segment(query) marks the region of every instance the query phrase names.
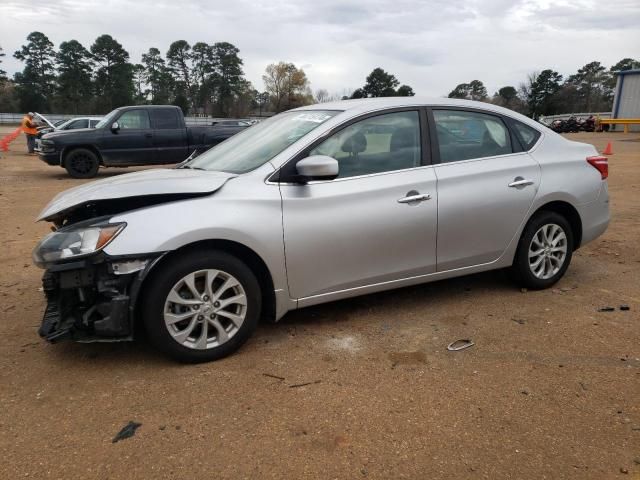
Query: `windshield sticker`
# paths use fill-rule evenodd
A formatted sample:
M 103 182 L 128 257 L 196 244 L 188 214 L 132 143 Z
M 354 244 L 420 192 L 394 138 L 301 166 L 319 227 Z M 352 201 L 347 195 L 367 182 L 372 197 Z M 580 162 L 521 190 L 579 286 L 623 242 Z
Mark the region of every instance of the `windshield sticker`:
M 293 121 L 300 121 L 318 123 L 322 123 L 332 116 L 325 113 L 315 113 L 305 112 L 307 113 L 302 113 L 292 118 Z

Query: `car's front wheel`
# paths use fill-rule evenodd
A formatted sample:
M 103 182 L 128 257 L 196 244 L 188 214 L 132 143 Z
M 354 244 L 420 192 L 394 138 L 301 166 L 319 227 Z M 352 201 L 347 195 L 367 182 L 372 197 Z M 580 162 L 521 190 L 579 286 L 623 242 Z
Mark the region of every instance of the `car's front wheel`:
M 552 286 L 564 275 L 571 261 L 574 244 L 574 240 L 570 224 L 563 216 L 555 212 L 547 211 L 542 211 L 532 217 L 522 233 L 512 268 L 512 272 L 517 280 L 522 286 L 533 289 L 543 289 Z
M 185 362 L 200 362 L 216 360 L 234 352 L 251 336 L 257 325 L 261 309 L 261 293 L 259 284 L 253 272 L 239 259 L 224 252 L 210 251 L 176 256 L 163 265 L 150 278 L 139 308 L 150 340 L 155 347 L 177 360 Z

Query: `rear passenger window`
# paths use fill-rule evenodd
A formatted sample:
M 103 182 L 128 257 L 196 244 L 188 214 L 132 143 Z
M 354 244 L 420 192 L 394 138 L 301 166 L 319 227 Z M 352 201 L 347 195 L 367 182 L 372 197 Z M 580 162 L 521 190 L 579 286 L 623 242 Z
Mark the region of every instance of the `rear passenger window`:
M 515 131 L 519 141 L 520 141 L 524 149 L 525 150 L 530 150 L 537 141 L 541 134 L 536 130 L 520 122 L 513 120 L 512 126 Z
M 419 115 L 417 111 L 406 111 L 396 113 L 384 114 L 359 121 L 337 132 L 312 150 L 309 155 L 326 155 L 336 159 L 339 164 L 339 178 L 358 176 L 412 168 L 421 166 L 421 144 Z
M 155 129 L 173 129 L 180 128 L 180 125 L 176 109 L 151 109 L 150 112 L 152 123 Z
M 440 160 L 443 163 L 508 154 L 513 152 L 508 129 L 499 117 L 487 114 L 463 111 L 445 110 L 433 110 L 439 146 Z

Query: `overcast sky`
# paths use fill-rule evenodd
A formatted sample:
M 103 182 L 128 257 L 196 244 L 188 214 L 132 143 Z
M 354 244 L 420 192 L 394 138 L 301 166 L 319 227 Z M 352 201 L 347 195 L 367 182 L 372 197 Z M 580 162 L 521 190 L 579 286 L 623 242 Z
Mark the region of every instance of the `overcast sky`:
M 640 58 L 640 0 L 369 0 L 86 0 L 0 0 L 0 43 L 6 54 L 2 68 L 12 74 L 23 67 L 11 54 L 25 42 L 26 35 L 35 30 L 45 33 L 57 47 L 62 41 L 76 39 L 88 48 L 99 34 L 108 33 L 118 40 L 130 54 L 133 62 L 140 62 L 140 55 L 153 45 L 165 53 L 172 40 L 184 39 L 190 43 L 227 41 L 239 47 L 247 77 L 259 91 L 263 89 L 262 74 L 267 64 L 283 60 L 304 68 L 315 92 L 320 87 L 339 94 L 363 85 L 367 74 L 378 66 L 394 74 L 401 82 L 412 86 L 418 95 L 444 96 L 458 84 L 476 79 L 483 80 L 490 94 L 503 85 L 519 85 L 530 71 L 552 68 L 567 76 L 589 61 L 598 60 L 608 67 L 624 57 Z

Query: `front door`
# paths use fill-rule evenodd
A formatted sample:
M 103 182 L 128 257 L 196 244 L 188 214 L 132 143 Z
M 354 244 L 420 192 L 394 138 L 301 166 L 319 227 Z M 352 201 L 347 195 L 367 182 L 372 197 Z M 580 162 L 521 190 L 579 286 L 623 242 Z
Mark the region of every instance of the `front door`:
M 102 139 L 101 154 L 105 165 L 143 165 L 156 163 L 156 154 L 153 139 L 153 131 L 151 127 L 148 113 L 146 109 L 125 110 L 116 121 L 120 127 L 116 130 L 105 129 Z
M 519 149 L 514 147 L 510 133 L 502 119 L 498 116 L 484 113 L 460 110 L 433 109 L 434 134 L 438 141 L 440 163 L 434 167 L 438 180 L 438 271 L 443 271 L 488 263 L 497 260 L 504 252 L 512 241 L 517 241 L 515 236 L 532 204 L 540 182 L 540 166 L 527 152 L 514 153 Z
M 351 124 L 331 136 L 309 151 L 308 155 L 328 155 L 338 160 L 340 172 L 336 180 L 315 182 L 306 185 L 281 184 L 286 262 L 290 295 L 299 299 L 431 273 L 435 271 L 437 219 L 436 178 L 432 167 L 424 164 L 421 137 L 420 114 L 416 109 L 372 116 Z

